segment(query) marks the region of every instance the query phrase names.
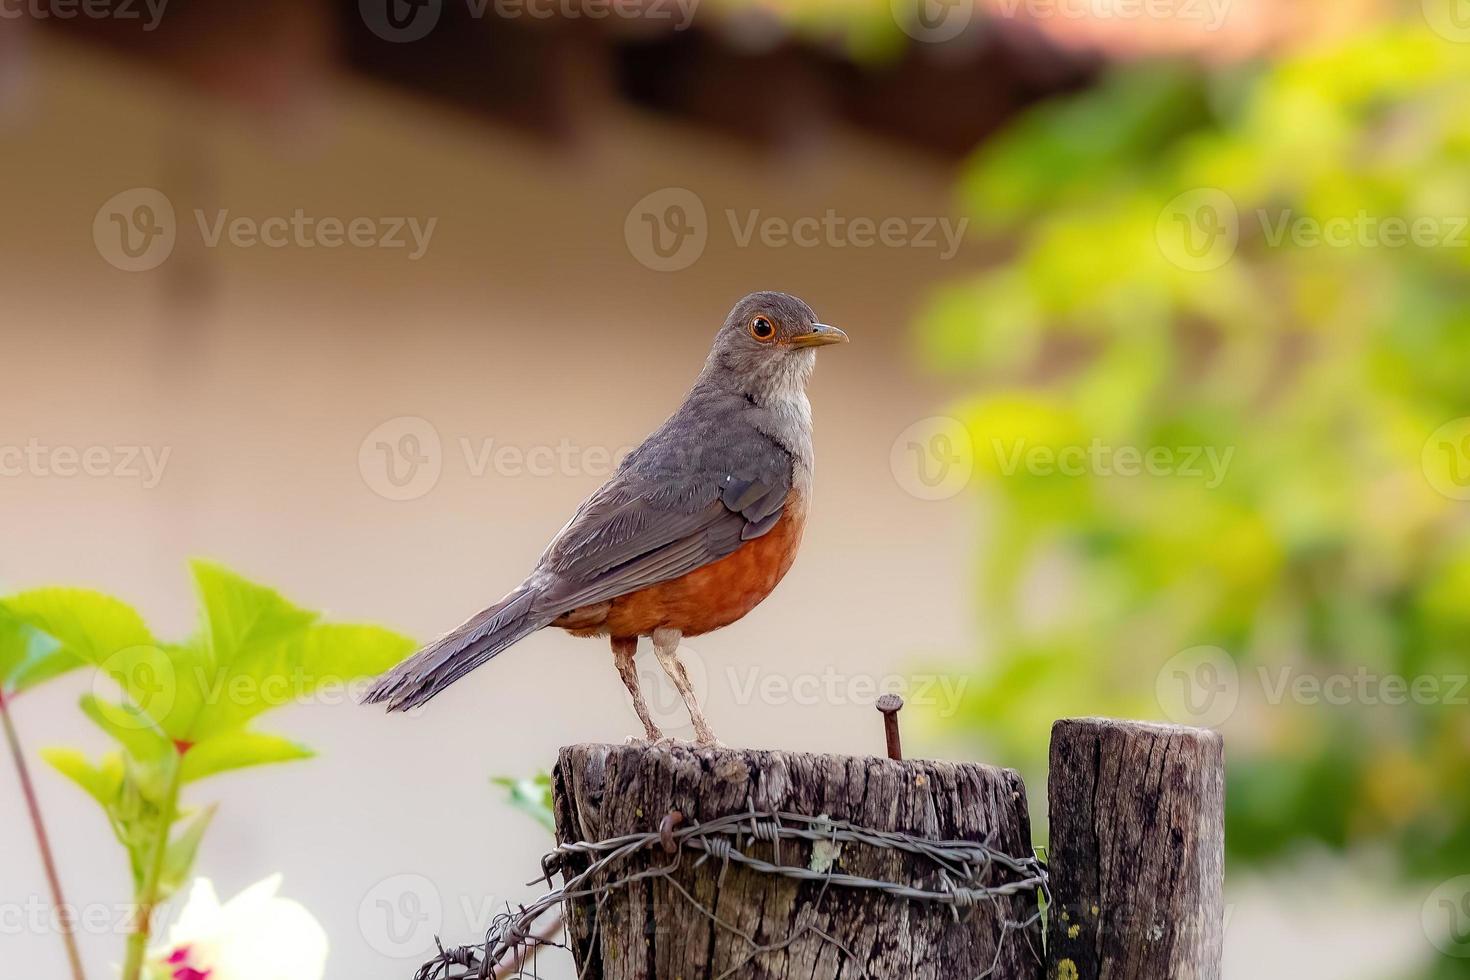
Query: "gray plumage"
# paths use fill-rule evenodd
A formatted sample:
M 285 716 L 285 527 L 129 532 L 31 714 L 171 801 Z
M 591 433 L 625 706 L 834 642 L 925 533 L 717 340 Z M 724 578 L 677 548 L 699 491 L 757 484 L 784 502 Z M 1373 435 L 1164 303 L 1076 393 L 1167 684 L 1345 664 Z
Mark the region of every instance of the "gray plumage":
M 718 333 L 706 364 L 679 408 L 621 463 L 612 478 L 588 498 L 550 544 L 527 579 L 502 600 L 429 645 L 379 679 L 364 700 L 398 710 L 415 707 L 516 642 L 567 613 L 679 577 L 726 556 L 774 527 L 794 489 L 804 501 L 811 479 L 810 407 L 804 391 L 815 362 L 815 348 L 800 341 L 826 330 L 805 303 L 784 293 L 764 292 L 747 295 L 732 310 Z M 763 342 L 751 333 L 752 317 L 768 316 L 779 336 Z

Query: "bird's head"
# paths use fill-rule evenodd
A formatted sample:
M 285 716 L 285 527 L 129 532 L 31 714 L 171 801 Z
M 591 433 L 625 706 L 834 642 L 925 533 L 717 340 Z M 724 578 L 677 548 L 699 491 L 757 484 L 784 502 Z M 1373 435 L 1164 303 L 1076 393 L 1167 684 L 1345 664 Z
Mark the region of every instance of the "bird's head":
M 842 330 L 819 322 L 815 314 L 805 302 L 784 292 L 764 291 L 748 294 L 734 306 L 717 335 L 706 369 L 745 394 L 763 400 L 801 392 L 814 368 L 816 348 L 845 342 L 849 339 Z

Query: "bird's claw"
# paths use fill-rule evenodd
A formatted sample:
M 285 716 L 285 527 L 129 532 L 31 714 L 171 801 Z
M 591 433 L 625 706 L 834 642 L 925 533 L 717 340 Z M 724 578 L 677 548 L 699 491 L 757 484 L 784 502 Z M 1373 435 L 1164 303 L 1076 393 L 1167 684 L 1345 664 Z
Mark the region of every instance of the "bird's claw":
M 649 744 L 665 748 L 675 748 L 675 747 L 692 749 L 715 748 L 726 748 L 723 743 L 711 736 L 703 738 L 686 739 L 669 736 L 664 736 Z
M 651 733 L 643 736 L 629 735 L 623 741 L 623 745 L 668 748 L 687 748 L 692 749 L 715 748 L 726 748 L 725 744 L 711 734 L 691 739 L 686 739 L 667 735 Z

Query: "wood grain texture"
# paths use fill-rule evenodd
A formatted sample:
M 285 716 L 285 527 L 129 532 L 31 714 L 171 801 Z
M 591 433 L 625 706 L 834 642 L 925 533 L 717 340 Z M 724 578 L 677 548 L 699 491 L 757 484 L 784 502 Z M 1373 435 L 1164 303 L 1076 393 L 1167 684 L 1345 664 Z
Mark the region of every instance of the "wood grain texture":
M 687 852 L 673 879 L 723 922 L 773 948 L 753 956 L 750 942 L 715 923 L 663 879 L 647 879 L 613 893 L 595 915 L 590 901 L 575 905 L 569 926 L 577 964 L 587 964 L 583 976 L 608 980 L 706 980 L 726 976 L 743 980 L 790 980 L 974 978 L 995 964 L 997 980 L 1036 980 L 1042 973 L 1036 929 L 1003 935 L 1003 920 L 1022 921 L 1035 910 L 1034 898 L 1023 895 L 953 913 L 948 905 L 911 902 L 885 895 L 786 879 L 709 861 L 697 869 Z M 742 750 L 584 744 L 562 749 L 553 779 L 558 840 L 587 842 L 654 829 L 671 808 L 701 822 L 754 807 L 845 820 L 869 827 L 935 838 L 976 840 L 1019 857 L 1032 853 L 1024 786 L 1015 772 L 982 765 Z M 939 883 L 928 860 L 849 843 L 842 846 L 836 870 L 936 889 Z M 812 847 L 788 840 L 781 843 L 783 864 L 807 864 Z M 773 845 L 746 840 L 746 852 L 771 861 Z M 649 867 L 647 856 L 635 858 L 634 871 Z
M 1048 915 L 1048 980 L 1219 980 L 1223 934 L 1222 878 L 1223 858 L 1224 748 L 1219 733 L 1199 729 L 1097 719 L 1060 720 L 1053 726 L 1048 787 L 1050 823 L 1049 862 L 1053 903 Z

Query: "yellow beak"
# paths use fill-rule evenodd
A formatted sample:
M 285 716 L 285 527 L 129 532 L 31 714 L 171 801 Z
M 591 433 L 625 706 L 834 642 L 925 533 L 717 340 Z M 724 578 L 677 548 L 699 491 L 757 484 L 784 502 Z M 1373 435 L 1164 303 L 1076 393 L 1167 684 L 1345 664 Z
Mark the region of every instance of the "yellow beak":
M 848 335 L 840 329 L 826 324 L 814 323 L 810 332 L 792 337 L 790 343 L 797 347 L 815 347 L 848 342 Z

